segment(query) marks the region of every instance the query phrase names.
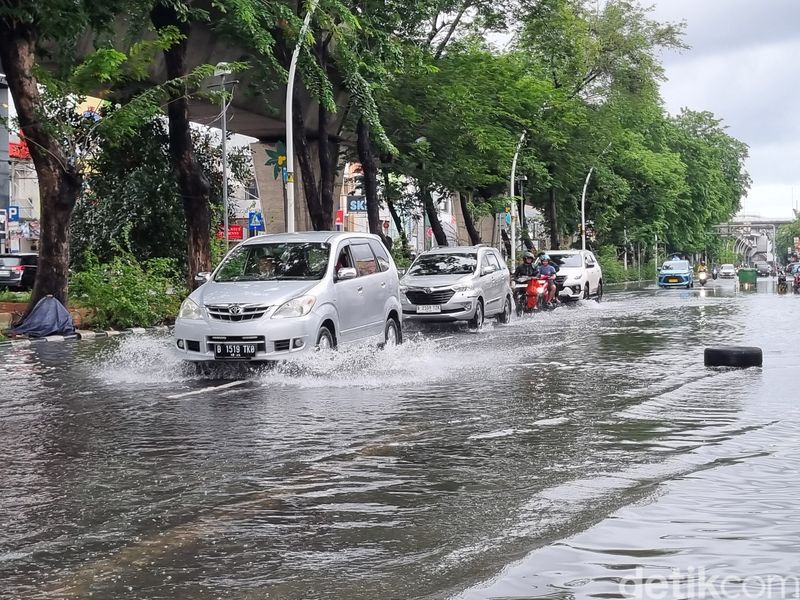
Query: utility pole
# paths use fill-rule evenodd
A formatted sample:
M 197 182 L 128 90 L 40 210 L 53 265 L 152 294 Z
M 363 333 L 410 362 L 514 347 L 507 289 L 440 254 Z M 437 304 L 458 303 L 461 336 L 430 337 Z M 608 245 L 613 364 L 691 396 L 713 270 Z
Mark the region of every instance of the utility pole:
M 7 219 L 11 194 L 11 178 L 9 148 L 9 131 L 8 127 L 9 109 L 9 98 L 7 81 L 4 74 L 0 73 L 0 207 L 4 212 L 5 217 L 0 226 L 0 251 L 7 252 Z

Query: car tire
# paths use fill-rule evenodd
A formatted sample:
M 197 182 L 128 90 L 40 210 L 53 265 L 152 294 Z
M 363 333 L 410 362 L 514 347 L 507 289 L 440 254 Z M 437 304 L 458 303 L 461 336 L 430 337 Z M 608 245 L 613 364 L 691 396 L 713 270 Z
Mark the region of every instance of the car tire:
M 598 283 L 598 285 L 597 290 L 595 298 L 596 302 L 599 303 L 602 301 L 603 295 L 603 283 L 601 279 Z
M 385 323 L 384 334 L 384 341 L 381 345 L 381 348 L 392 347 L 402 344 L 402 333 L 400 325 L 394 317 L 390 317 Z
M 510 322 L 511 318 L 512 308 L 512 304 L 511 299 L 508 295 L 505 300 L 503 311 L 499 314 L 497 318 L 499 323 L 506 324 Z
M 317 351 L 323 351 L 334 350 L 336 347 L 336 341 L 334 336 L 327 326 L 322 326 L 319 331 L 318 334 L 315 347 Z
M 763 353 L 761 348 L 756 347 L 734 346 L 726 347 L 713 347 L 705 348 L 704 355 L 704 364 L 708 367 L 732 367 L 737 368 L 760 367 L 763 363 Z
M 585 300 L 589 300 L 590 298 L 590 289 L 588 281 L 585 285 L 584 290 L 583 299 Z
M 471 329 L 476 331 L 480 330 L 483 326 L 484 322 L 484 310 L 483 303 L 482 299 L 478 299 L 475 311 L 473 318 L 469 320 L 468 324 Z

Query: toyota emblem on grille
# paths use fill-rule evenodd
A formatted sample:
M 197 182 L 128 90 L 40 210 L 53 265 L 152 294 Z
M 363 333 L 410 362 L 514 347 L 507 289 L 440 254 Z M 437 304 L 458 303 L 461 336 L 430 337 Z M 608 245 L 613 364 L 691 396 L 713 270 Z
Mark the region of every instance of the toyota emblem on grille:
M 240 305 L 236 304 L 232 304 L 230 305 L 229 306 L 229 313 L 233 315 L 237 315 L 241 314 L 243 309 Z
M 434 291 L 430 288 L 424 288 L 424 292 L 427 294 L 430 294 Z

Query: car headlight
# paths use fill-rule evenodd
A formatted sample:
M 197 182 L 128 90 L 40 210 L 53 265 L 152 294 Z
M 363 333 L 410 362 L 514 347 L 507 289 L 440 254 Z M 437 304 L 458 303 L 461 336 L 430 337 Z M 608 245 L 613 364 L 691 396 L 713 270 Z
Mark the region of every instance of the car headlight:
M 466 285 L 456 285 L 452 287 L 452 288 L 454 292 L 468 292 L 473 290 L 472 286 Z
M 186 298 L 181 305 L 178 316 L 178 318 L 196 320 L 203 318 L 203 311 L 198 304 L 189 298 Z
M 311 311 L 316 301 L 315 296 L 307 295 L 290 300 L 279 307 L 272 316 L 272 318 L 292 318 L 305 316 Z
M 579 273 L 575 275 L 574 274 L 573 278 L 575 281 L 579 281 L 582 279 L 584 274 L 583 273 Z

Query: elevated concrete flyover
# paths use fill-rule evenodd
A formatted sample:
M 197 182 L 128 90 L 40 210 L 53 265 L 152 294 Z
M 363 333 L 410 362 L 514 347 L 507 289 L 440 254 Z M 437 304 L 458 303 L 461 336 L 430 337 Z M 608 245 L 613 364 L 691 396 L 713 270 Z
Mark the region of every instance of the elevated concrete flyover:
M 249 136 L 258 140 L 251 145 L 257 186 L 268 232 L 285 231 L 285 215 L 283 182 L 273 176 L 273 167 L 265 165 L 267 149 L 273 149 L 278 141 L 285 141 L 285 97 L 286 83 L 281 74 L 276 73 L 273 88 L 266 91 L 255 84 L 252 72 L 245 71 L 226 77 L 235 81 L 231 103 L 227 111 L 227 127 L 229 132 Z M 215 65 L 221 62 L 255 62 L 255 58 L 243 49 L 232 44 L 203 23 L 193 23 L 188 38 L 187 71 L 205 64 Z M 295 97 L 305 109 L 303 115 L 306 126 L 306 135 L 311 147 L 312 158 L 316 163 L 319 116 L 319 105 L 304 87 L 298 74 L 295 85 Z M 221 106 L 195 96 L 190 103 L 190 119 L 197 124 L 217 128 L 221 127 Z M 295 196 L 296 200 L 295 225 L 298 231 L 311 229 L 299 167 L 295 167 Z M 150 66 L 149 75 L 153 83 L 163 83 L 167 77 L 163 55 L 159 52 Z M 344 117 L 348 97 L 340 88 L 336 93 L 338 111 L 331 119 L 332 129 L 338 132 Z M 92 37 L 87 35 L 80 45 L 79 55 L 86 55 L 93 50 Z M 220 83 L 219 77 L 211 77 L 203 85 L 207 90 Z M 205 0 L 194 4 L 213 13 L 210 2 Z M 335 198 L 339 196 L 340 176 Z M 120 39 L 125 28 L 120 24 Z
M 752 215 L 738 215 L 726 223 L 714 225 L 715 233 L 734 239 L 732 250 L 742 257 L 744 262 L 748 264 L 758 261 L 774 262 L 776 252 L 775 243 L 777 230 L 780 226 L 793 222 L 792 218 L 768 218 Z

